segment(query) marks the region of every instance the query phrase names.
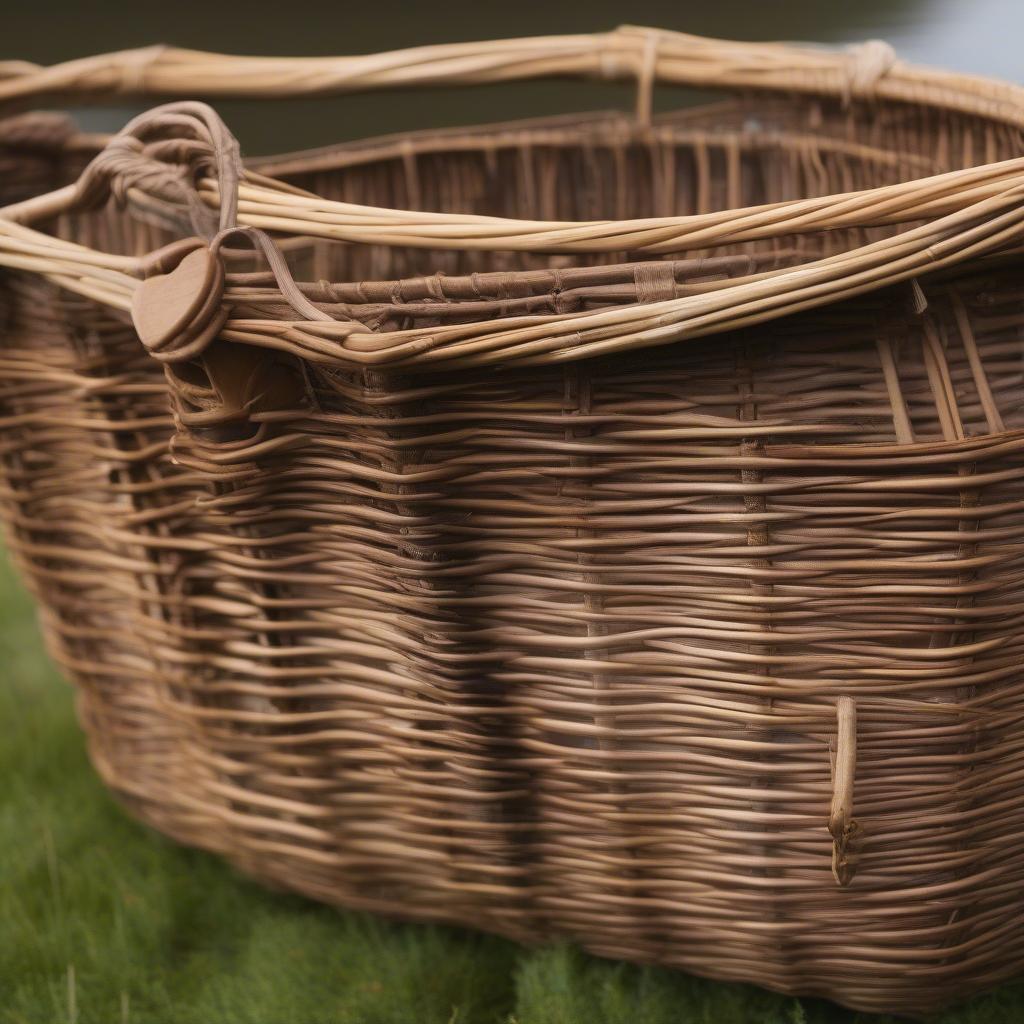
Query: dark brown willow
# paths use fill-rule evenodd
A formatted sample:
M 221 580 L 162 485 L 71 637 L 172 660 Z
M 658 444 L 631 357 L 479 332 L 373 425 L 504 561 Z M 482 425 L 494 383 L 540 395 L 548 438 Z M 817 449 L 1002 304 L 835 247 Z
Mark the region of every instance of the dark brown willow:
M 567 936 L 597 953 L 829 997 L 862 1009 L 923 1013 L 1017 973 L 1024 948 L 1024 739 L 1024 467 L 1022 232 L 1024 90 L 910 67 L 878 43 L 844 53 L 717 41 L 629 28 L 604 35 L 497 41 L 341 59 L 235 58 L 158 48 L 47 67 L 0 63 L 0 125 L 0 497 L 9 545 L 38 599 L 51 651 L 75 683 L 96 770 L 136 815 L 179 840 L 222 853 L 246 872 L 335 904 L 473 925 L 528 941 Z M 120 94 L 265 96 L 571 74 L 638 78 L 637 115 L 587 115 L 380 139 L 242 165 L 233 139 L 212 109 L 196 101 L 158 106 L 111 139 L 78 134 L 66 116 L 23 112 L 58 98 Z M 650 86 L 660 80 L 734 89 L 730 100 L 652 118 Z

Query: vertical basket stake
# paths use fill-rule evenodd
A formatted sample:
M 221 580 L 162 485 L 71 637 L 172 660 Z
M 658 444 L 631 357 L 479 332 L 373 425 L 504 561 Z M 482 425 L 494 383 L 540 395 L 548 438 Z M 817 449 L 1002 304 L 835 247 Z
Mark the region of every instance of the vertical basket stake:
M 648 29 L 645 33 L 644 45 L 637 75 L 636 118 L 640 125 L 650 128 L 653 106 L 653 91 L 656 75 L 658 56 L 659 32 Z
M 855 865 L 849 854 L 850 841 L 861 831 L 853 816 L 854 780 L 857 750 L 857 727 L 856 706 L 853 698 L 844 696 L 839 698 L 836 705 L 837 733 L 833 775 L 833 791 L 828 829 L 833 838 L 832 871 L 836 881 L 841 887 L 849 885 L 855 874 Z

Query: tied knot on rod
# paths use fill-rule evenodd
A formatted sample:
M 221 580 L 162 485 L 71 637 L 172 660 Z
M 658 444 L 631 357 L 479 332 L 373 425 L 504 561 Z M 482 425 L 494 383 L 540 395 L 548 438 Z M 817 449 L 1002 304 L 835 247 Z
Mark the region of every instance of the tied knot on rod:
M 844 76 L 842 91 L 842 102 L 845 107 L 855 100 L 870 100 L 874 98 L 878 83 L 887 75 L 897 62 L 897 55 L 892 46 L 885 41 L 874 39 L 850 46 L 846 52 L 846 59 L 843 66 Z
M 147 75 L 151 67 L 172 49 L 168 45 L 159 43 L 153 45 L 123 52 L 116 69 L 118 74 L 117 91 L 124 95 L 145 95 L 148 86 Z
M 110 196 L 123 205 L 130 196 L 144 206 L 150 206 L 153 213 L 175 221 L 183 210 L 193 231 L 209 241 L 217 231 L 237 225 L 238 190 L 243 171 L 238 142 L 214 110 L 205 103 L 191 101 L 161 105 L 132 119 L 89 164 L 79 180 L 76 205 L 97 206 Z M 208 176 L 216 179 L 220 200 L 219 215 L 207 207 L 199 193 L 199 182 Z

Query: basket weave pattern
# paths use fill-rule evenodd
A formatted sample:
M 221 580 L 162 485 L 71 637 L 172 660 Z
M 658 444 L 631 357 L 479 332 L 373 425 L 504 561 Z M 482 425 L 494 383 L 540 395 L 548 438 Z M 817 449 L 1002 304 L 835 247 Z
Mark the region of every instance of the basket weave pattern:
M 38 597 L 50 648 L 75 683 L 96 769 L 138 816 L 181 841 L 221 852 L 247 872 L 335 904 L 481 927 L 529 941 L 566 936 L 605 956 L 665 964 L 878 1010 L 923 1012 L 1015 973 L 1024 949 L 1019 762 L 1024 613 L 1024 292 L 1020 287 L 1021 125 L 1006 114 L 1009 87 L 925 78 L 876 49 L 778 81 L 773 48 L 750 48 L 730 72 L 740 98 L 654 120 L 617 115 L 562 118 L 367 142 L 237 167 L 229 134 L 209 108 L 177 103 L 141 117 L 112 141 L 74 136 L 63 121 L 0 124 L 0 167 L 51 167 L 56 192 L 30 197 L 32 172 L 5 176 L 0 226 L 0 445 L 8 542 Z M 204 301 L 167 338 L 149 339 L 137 297 L 211 251 Z M 706 67 L 681 73 L 686 38 L 622 31 L 604 54 L 636 53 L 640 79 L 717 80 Z M 86 66 L 0 78 L 0 96 L 111 89 L 111 57 Z M 157 51 L 148 92 L 229 91 L 201 57 Z M 523 42 L 541 74 L 592 69 L 563 39 L 557 66 L 544 40 Z M 283 91 L 271 59 L 242 84 L 252 93 Z M 349 65 L 339 67 L 310 80 L 306 92 L 342 88 Z M 370 85 L 394 83 L 359 64 Z

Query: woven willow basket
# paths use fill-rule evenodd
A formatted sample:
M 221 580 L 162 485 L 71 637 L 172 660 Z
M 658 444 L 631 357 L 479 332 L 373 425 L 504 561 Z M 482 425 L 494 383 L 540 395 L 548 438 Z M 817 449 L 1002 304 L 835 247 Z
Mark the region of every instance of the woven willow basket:
M 0 143 L 2 505 L 11 548 L 38 598 L 51 650 L 75 683 L 96 769 L 136 815 L 179 840 L 222 853 L 247 872 L 335 904 L 476 926 L 527 940 L 566 936 L 601 954 L 833 998 L 862 1009 L 924 1012 L 1018 972 L 1024 948 L 1024 675 L 1024 286 L 1024 89 L 909 67 L 879 43 L 840 52 L 713 41 L 628 27 L 605 35 L 462 44 L 348 59 L 235 58 L 157 48 L 53 66 L 0 65 Z M 245 166 L 215 111 L 199 102 L 171 102 L 137 118 L 111 140 L 75 134 L 63 116 L 23 113 L 61 97 L 282 95 L 566 75 L 638 79 L 637 115 L 591 115 L 375 140 Z M 652 119 L 654 81 L 729 89 L 735 98 Z

